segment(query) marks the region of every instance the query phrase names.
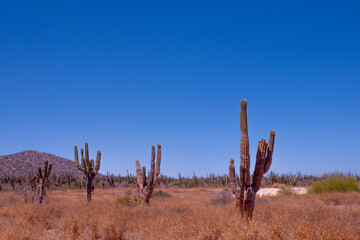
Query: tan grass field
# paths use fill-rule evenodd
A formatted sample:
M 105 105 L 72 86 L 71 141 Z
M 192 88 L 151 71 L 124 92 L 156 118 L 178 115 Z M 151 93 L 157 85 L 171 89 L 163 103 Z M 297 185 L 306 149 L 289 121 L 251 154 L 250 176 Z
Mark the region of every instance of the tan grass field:
M 171 198 L 151 199 L 149 207 L 137 206 L 125 206 L 117 204 L 117 200 L 120 196 L 124 196 L 126 191 L 131 191 L 135 193 L 135 189 L 95 190 L 95 195 L 91 203 L 87 204 L 85 199 L 86 195 L 85 191 L 48 191 L 48 197 L 42 206 L 35 203 L 31 204 L 24 204 L 22 192 L 15 193 L 9 192 L 0 193 L 0 238 L 13 240 L 22 239 L 140 239 L 148 240 L 157 239 L 324 239 L 360 239 L 360 193 L 337 193 L 317 195 L 305 194 L 306 195 L 268 196 L 257 198 L 255 207 L 253 223 L 244 223 L 236 211 L 234 204 L 223 201 L 217 190 L 207 188 L 181 189 L 180 188 L 159 189 L 170 194 Z

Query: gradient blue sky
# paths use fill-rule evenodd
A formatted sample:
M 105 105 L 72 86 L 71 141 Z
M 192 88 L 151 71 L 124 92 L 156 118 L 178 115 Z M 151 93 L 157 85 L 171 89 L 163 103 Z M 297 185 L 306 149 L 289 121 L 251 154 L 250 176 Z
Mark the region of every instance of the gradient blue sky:
M 81 146 L 88 140 L 92 157 L 100 149 L 102 153 L 101 172 L 109 171 L 116 174 L 135 173 L 135 159 L 149 167 L 151 145 L 162 143 L 162 174 L 177 176 L 178 172 L 191 177 L 193 170 L 199 175 L 228 173 L 229 158 L 234 158 L 238 170 L 240 149 L 239 113 L 241 99 L 247 99 L 251 160 L 254 167 L 257 140 L 268 137 L 271 129 L 277 130 L 273 163 L 270 170 L 277 172 L 323 173 L 336 171 L 360 173 L 359 139 L 360 131 L 360 6 L 357 1 L 121 1 L 1 1 L 0 6 L 0 156 L 31 149 L 73 159 L 73 145 Z

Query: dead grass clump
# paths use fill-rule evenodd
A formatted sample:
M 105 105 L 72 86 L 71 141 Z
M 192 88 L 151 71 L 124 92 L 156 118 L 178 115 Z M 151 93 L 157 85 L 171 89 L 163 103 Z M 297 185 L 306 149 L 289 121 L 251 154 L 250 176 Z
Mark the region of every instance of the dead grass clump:
M 224 192 L 217 193 L 215 197 L 210 200 L 210 205 L 215 205 L 213 206 L 220 205 L 226 205 L 234 203 L 234 198 L 231 192 L 226 192 L 222 191 Z
M 286 186 L 285 184 L 281 183 L 275 183 L 270 187 L 275 188 L 280 188 Z
M 141 204 L 141 198 L 136 195 L 132 196 L 132 195 L 131 191 L 127 191 L 125 194 L 125 196 L 121 197 L 118 198 L 116 204 L 124 206 L 137 206 Z
M 37 197 L 37 195 L 36 191 L 29 186 L 25 186 L 22 191 L 24 203 L 34 203 L 34 202 Z
M 170 198 L 173 196 L 170 193 L 162 191 L 161 189 L 160 191 L 158 191 L 154 192 L 151 196 L 152 199 L 159 199 Z

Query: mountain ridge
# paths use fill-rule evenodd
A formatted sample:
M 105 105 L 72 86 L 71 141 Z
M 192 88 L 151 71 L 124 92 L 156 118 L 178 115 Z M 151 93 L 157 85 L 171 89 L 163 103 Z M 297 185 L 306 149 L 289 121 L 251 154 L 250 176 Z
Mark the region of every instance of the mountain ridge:
M 42 167 L 47 160 L 52 166 L 52 170 L 50 175 L 58 175 L 71 174 L 75 177 L 79 177 L 83 176 L 83 173 L 77 169 L 73 161 L 49 153 L 36 151 L 37 150 L 28 150 L 12 154 L 0 156 L 0 177 L 2 178 L 6 176 L 22 177 L 26 177 L 30 175 L 36 175 L 38 171 L 38 167 Z

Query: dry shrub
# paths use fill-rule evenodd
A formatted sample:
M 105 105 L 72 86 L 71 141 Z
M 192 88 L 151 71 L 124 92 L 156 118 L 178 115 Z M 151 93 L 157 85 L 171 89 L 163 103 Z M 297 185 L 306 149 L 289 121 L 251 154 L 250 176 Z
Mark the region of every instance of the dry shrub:
M 25 186 L 22 191 L 24 203 L 34 203 L 34 202 L 38 196 L 36 190 L 32 189 L 30 186 Z
M 118 239 L 202 239 L 224 239 L 228 240 L 249 239 L 321 239 L 360 239 L 360 193 L 353 192 L 347 193 L 330 193 L 319 195 L 280 195 L 276 197 L 266 197 L 258 198 L 256 202 L 253 221 L 249 223 L 243 222 L 235 208 L 235 204 L 209 204 L 215 193 L 214 188 L 200 191 L 196 189 L 185 189 L 181 190 L 168 188 L 162 191 L 172 195 L 172 198 L 162 198 L 155 201 L 150 201 L 150 206 L 138 206 L 116 205 L 118 196 L 122 196 L 128 191 L 135 195 L 133 190 L 125 189 L 118 189 L 96 190 L 95 195 L 90 204 L 86 204 L 85 191 L 47 192 L 51 201 L 44 203 L 41 207 L 37 204 L 24 204 L 21 194 L 12 196 L 14 202 L 8 203 L 9 196 L 1 192 L 0 197 L 0 239 L 39 239 L 103 239 L 107 240 Z
M 293 192 L 292 188 L 285 185 L 283 185 L 279 187 L 279 189 L 278 193 L 282 195 L 289 195 L 293 194 Z
M 131 191 L 127 191 L 125 194 L 125 196 L 121 197 L 118 198 L 116 203 L 119 205 L 126 206 L 137 206 L 141 204 L 141 198 L 138 196 L 137 195 L 133 196 Z
M 275 183 L 270 187 L 275 188 L 287 187 L 286 186 L 286 185 L 282 183 Z

